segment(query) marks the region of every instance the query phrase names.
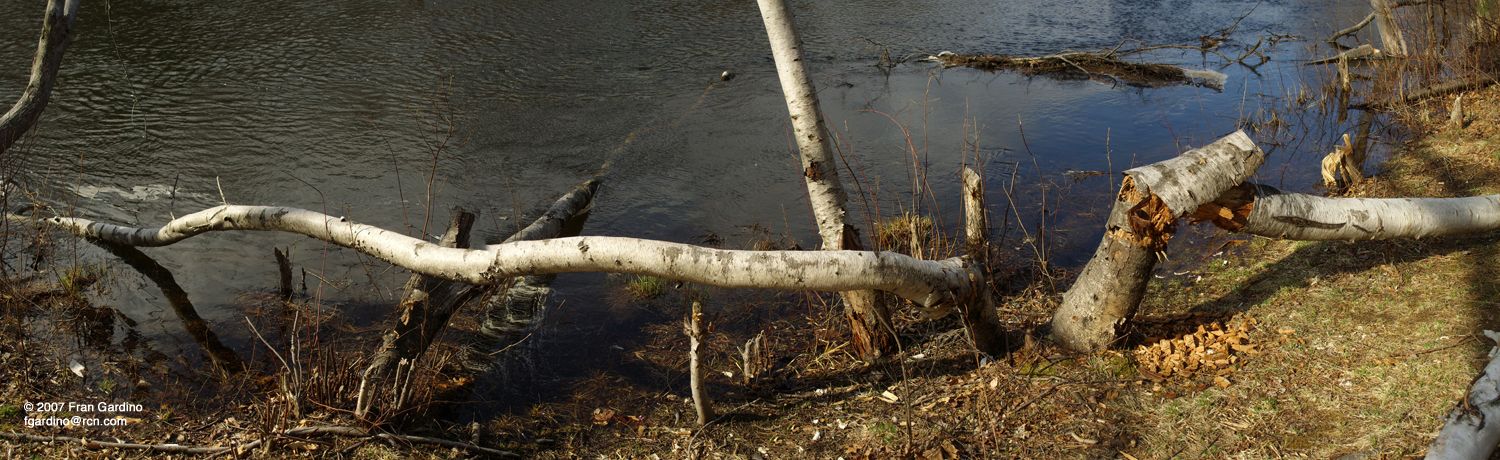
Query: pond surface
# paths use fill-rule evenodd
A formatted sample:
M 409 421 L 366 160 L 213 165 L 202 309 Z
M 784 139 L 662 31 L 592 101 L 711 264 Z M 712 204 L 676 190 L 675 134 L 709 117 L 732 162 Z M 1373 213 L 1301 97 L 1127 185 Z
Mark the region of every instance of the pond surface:
M 51 104 L 35 136 L 14 150 L 29 158 L 22 181 L 55 208 L 100 221 L 147 227 L 223 202 L 308 208 L 391 229 L 439 233 L 453 205 L 481 212 L 477 233 L 491 243 L 509 234 L 570 188 L 601 172 L 606 179 L 583 233 L 688 242 L 705 233 L 733 234 L 754 223 L 816 246 L 779 87 L 759 13 L 752 2 L 668 1 L 376 1 L 272 2 L 86 1 Z M 840 2 L 811 0 L 792 2 L 827 117 L 881 215 L 909 211 L 937 214 L 949 230 L 959 221 L 957 173 L 962 164 L 982 164 L 989 184 L 1014 184 L 1014 211 L 1000 187 L 990 186 L 992 210 L 1034 232 L 1039 221 L 1066 231 L 1052 242 L 1057 266 L 1080 267 L 1095 246 L 1116 176 L 1074 177 L 1069 171 L 1120 171 L 1208 143 L 1316 88 L 1316 72 L 1305 73 L 1301 61 L 1331 53 L 1314 43 L 1363 17 L 1369 5 L 1354 1 L 1083 1 L 994 2 L 970 0 Z M 208 325 L 229 348 L 247 353 L 256 340 L 244 325 L 243 296 L 272 289 L 278 276 L 270 248 L 293 246 L 295 266 L 313 273 L 308 284 L 322 302 L 366 309 L 350 315 L 378 317 L 407 275 L 300 236 L 222 232 L 145 252 L 171 271 Z M 603 274 L 560 275 L 552 305 L 566 304 L 524 348 L 529 376 L 491 385 L 478 399 L 534 401 L 555 393 L 560 382 L 619 367 L 625 353 L 612 347 L 657 317 L 612 312 L 603 299 L 611 288 Z M 1222 90 L 1200 86 L 1132 87 L 1101 79 L 1067 81 L 939 66 L 916 59 L 942 51 L 1028 55 L 1111 48 L 1130 38 L 1153 44 L 1190 44 L 1233 25 L 1221 53 L 1236 58 L 1261 39 L 1286 38 L 1258 49 L 1271 59 L 1253 69 L 1194 51 L 1163 49 L 1134 58 L 1224 72 L 1229 77 Z M 104 301 L 129 318 L 157 352 L 199 363 L 203 354 L 165 297 L 145 275 L 120 269 Z M 1312 190 L 1316 163 L 1349 124 L 1330 123 L 1265 146 L 1271 157 L 1258 180 L 1294 190 Z M 24 86 L 42 9 L 38 1 L 0 0 L 0 100 L 14 100 Z M 112 261 L 106 252 L 79 246 L 81 260 Z M 716 84 L 725 70 L 737 78 Z

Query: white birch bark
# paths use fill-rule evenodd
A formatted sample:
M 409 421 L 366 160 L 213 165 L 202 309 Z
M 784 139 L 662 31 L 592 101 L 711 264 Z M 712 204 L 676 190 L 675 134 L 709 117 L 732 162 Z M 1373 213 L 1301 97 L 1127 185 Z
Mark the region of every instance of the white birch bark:
M 1489 458 L 1500 442 L 1500 354 L 1497 354 L 1484 369 L 1482 373 L 1470 386 L 1470 390 L 1458 407 L 1450 411 L 1438 436 L 1430 446 L 1425 459 L 1430 460 L 1457 460 Z
M 1250 177 L 1264 162 L 1265 155 L 1242 130 L 1202 148 L 1188 151 L 1178 157 L 1125 171 L 1127 177 L 1106 224 L 1106 233 L 1092 258 L 1066 293 L 1051 322 L 1053 336 L 1062 345 L 1075 350 L 1090 352 L 1102 350 L 1115 340 L 1119 327 L 1134 316 L 1156 262 L 1155 253 L 1163 249 L 1176 221 Z
M 801 38 L 786 0 L 758 0 L 792 124 L 801 159 L 802 172 L 810 201 L 818 226 L 824 250 L 862 250 L 860 239 L 847 213 L 846 206 L 847 196 L 842 188 L 828 131 L 822 117 L 815 87 L 805 65 Z M 890 314 L 883 298 L 872 291 L 841 292 L 851 327 L 855 349 L 863 359 L 872 360 L 894 350 L 894 333 L 890 324 Z
M 845 226 L 850 223 L 845 208 L 847 196 L 841 185 L 832 147 L 819 105 L 815 87 L 803 61 L 802 43 L 791 12 L 785 0 L 760 0 L 759 5 L 765 24 L 780 82 L 785 97 L 802 161 L 801 165 L 809 196 L 822 240 L 822 249 L 827 250 L 847 249 L 842 246 Z
M 1284 192 L 1265 185 L 1256 185 L 1257 193 L 1245 227 L 1238 231 L 1267 237 L 1297 240 L 1361 240 L 1429 237 L 1473 233 L 1500 229 L 1500 195 L 1459 198 L 1405 198 L 1397 199 L 1329 198 Z
M 708 396 L 704 377 L 705 367 L 700 354 L 703 335 L 701 303 L 694 301 L 684 321 L 684 330 L 689 339 L 689 357 L 690 389 L 696 411 L 698 427 L 704 426 L 715 418 L 715 412 L 712 407 L 712 401 Z
M 0 117 L 0 152 L 4 152 L 35 124 L 49 100 L 65 51 L 73 39 L 72 30 L 81 0 L 48 0 L 37 52 L 34 58 L 29 83 L 21 97 L 12 108 Z
M 186 215 L 157 228 L 131 228 L 96 222 L 84 218 L 54 217 L 43 220 L 84 237 L 133 246 L 164 246 L 210 231 L 249 230 L 297 233 L 355 249 L 417 273 L 470 284 L 490 285 L 515 276 L 581 272 L 613 272 L 647 275 L 721 287 L 829 291 L 885 290 L 929 308 L 944 300 L 965 298 L 971 293 L 970 264 L 959 258 L 936 261 L 920 260 L 894 252 L 848 251 L 765 251 L 723 250 L 676 243 L 618 237 L 587 236 L 535 241 L 518 241 L 492 246 L 484 250 L 448 248 L 391 231 L 303 209 L 283 207 L 225 205 Z

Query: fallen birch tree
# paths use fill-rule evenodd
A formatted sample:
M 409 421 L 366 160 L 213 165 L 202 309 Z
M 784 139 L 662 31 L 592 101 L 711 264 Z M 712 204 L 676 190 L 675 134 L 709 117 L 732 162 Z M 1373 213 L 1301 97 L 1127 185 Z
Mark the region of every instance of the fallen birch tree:
M 588 236 L 502 243 L 482 250 L 449 248 L 395 232 L 312 211 L 289 207 L 221 205 L 174 219 L 159 228 L 124 227 L 75 217 L 49 217 L 42 221 L 87 238 L 133 246 L 166 246 L 200 234 L 217 231 L 274 231 L 301 234 L 360 251 L 416 273 L 469 284 L 493 285 L 516 276 L 582 272 L 611 272 L 654 276 L 720 287 L 828 291 L 884 290 L 928 308 L 943 302 L 967 298 L 976 291 L 969 277 L 973 265 L 963 258 L 922 260 L 894 252 L 876 251 L 760 251 L 715 249 L 685 244 L 621 237 Z
M 1260 165 L 1264 156 L 1241 131 L 1201 149 L 1190 151 L 1170 160 L 1127 171 L 1098 250 L 1063 297 L 1063 302 L 1052 318 L 1053 335 L 1063 346 L 1081 351 L 1099 351 L 1111 345 L 1123 325 L 1135 314 L 1154 265 L 1181 219 L 1211 223 L 1231 231 L 1279 239 L 1300 240 L 1364 240 L 1430 237 L 1474 233 L 1500 229 L 1500 195 L 1460 198 L 1401 198 L 1397 199 L 1331 198 L 1284 192 L 1273 187 L 1244 182 Z
M 1134 316 L 1159 256 L 1176 227 L 1176 221 L 1198 208 L 1202 203 L 1220 195 L 1249 178 L 1264 162 L 1265 155 L 1242 130 L 1202 148 L 1189 151 L 1173 159 L 1125 171 L 1122 185 L 1106 224 L 1106 231 L 1095 254 L 1083 269 L 1074 285 L 1064 294 L 1062 303 L 1054 314 L 1051 325 L 1054 338 L 1064 346 L 1078 351 L 1099 351 L 1114 342 L 1121 326 Z
M 1479 376 L 1472 381 L 1462 401 L 1448 413 L 1443 426 L 1424 457 L 1428 460 L 1456 460 L 1489 458 L 1500 442 L 1500 353 L 1491 350 L 1491 359 Z M 1487 336 L 1493 331 L 1484 331 Z

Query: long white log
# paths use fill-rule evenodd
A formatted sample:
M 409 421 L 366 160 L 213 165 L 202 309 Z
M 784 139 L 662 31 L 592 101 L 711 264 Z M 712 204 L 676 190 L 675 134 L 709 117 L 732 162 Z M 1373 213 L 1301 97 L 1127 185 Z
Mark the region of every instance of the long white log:
M 44 220 L 85 237 L 134 246 L 165 246 L 205 232 L 237 230 L 294 232 L 355 249 L 417 273 L 471 284 L 490 285 L 510 277 L 571 272 L 613 272 L 648 275 L 722 287 L 828 291 L 885 290 L 930 308 L 943 300 L 965 298 L 971 293 L 970 264 L 958 257 L 939 261 L 920 260 L 894 252 L 868 251 L 763 251 L 723 250 L 676 243 L 618 237 L 586 236 L 537 241 L 518 241 L 492 246 L 484 250 L 448 248 L 380 228 L 307 210 L 285 207 L 225 205 L 183 216 L 157 228 L 129 228 L 72 217 L 53 217 Z
M 1489 458 L 1500 441 L 1500 354 L 1497 354 L 1484 369 L 1482 374 L 1472 382 L 1469 392 L 1460 406 L 1451 411 L 1437 437 L 1431 445 L 1425 458 L 1429 460 L 1456 460 Z
M 47 6 L 37 51 L 34 58 L 28 86 L 14 106 L 0 117 L 0 152 L 4 152 L 36 123 L 49 100 L 65 51 L 72 41 L 72 30 L 81 0 L 49 0 Z
M 1237 231 L 1269 237 L 1296 240 L 1361 240 L 1430 237 L 1473 233 L 1500 229 L 1500 195 L 1458 198 L 1404 198 L 1396 199 L 1328 198 L 1302 194 L 1286 193 L 1269 186 L 1256 185 L 1257 193 L 1245 227 Z

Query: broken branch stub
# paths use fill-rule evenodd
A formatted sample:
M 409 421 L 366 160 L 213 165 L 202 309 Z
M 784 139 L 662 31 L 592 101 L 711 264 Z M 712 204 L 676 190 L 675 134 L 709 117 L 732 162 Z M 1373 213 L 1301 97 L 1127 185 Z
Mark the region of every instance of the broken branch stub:
M 1055 339 L 1065 347 L 1086 352 L 1102 350 L 1115 340 L 1119 326 L 1134 315 L 1157 259 L 1155 253 L 1162 251 L 1175 230 L 1177 219 L 1201 212 L 1200 208 L 1250 177 L 1264 163 L 1265 155 L 1242 130 L 1202 148 L 1191 150 L 1175 158 L 1126 171 L 1099 248 L 1080 274 L 1076 283 L 1064 294 L 1062 304 L 1053 316 L 1052 331 Z

